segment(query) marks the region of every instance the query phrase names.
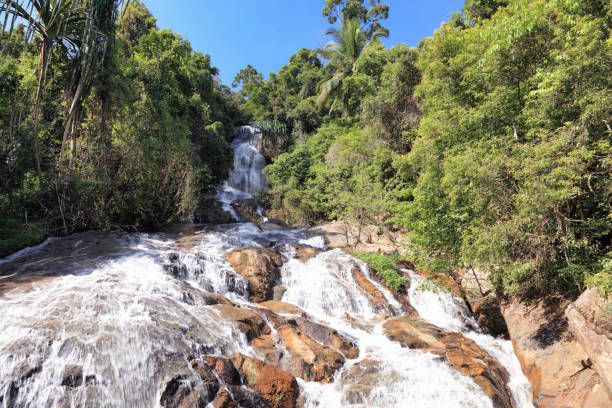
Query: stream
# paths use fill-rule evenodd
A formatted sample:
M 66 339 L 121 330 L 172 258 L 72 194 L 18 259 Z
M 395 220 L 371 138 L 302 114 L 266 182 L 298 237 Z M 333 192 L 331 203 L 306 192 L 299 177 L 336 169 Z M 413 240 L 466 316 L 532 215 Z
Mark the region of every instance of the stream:
M 483 334 L 461 299 L 430 284 L 420 285 L 425 278 L 410 270 L 402 270 L 412 281 L 405 293 L 393 293 L 380 284 L 366 264 L 339 249 L 327 249 L 324 237 L 300 228 L 265 231 L 251 222 L 212 226 L 196 226 L 175 232 L 153 234 L 113 232 L 89 232 L 51 239 L 0 261 L 0 407 L 227 407 L 294 406 L 280 395 L 277 404 L 261 398 L 262 392 L 247 375 L 229 382 L 207 357 L 241 355 L 261 361 L 296 377 L 300 396 L 292 403 L 305 407 L 493 407 L 532 408 L 530 385 L 522 372 L 510 342 Z M 265 162 L 257 150 L 259 137 L 253 128 L 243 127 L 234 141 L 235 168 L 217 196 L 226 210 L 235 214 L 231 202 L 249 198 L 266 186 L 261 171 Z M 252 276 L 239 273 L 228 254 L 247 257 L 247 248 L 254 250 L 274 272 L 266 290 L 254 294 Z M 461 364 L 453 364 L 457 359 L 470 367 L 470 373 L 462 372 Z M 263 303 L 255 295 L 276 301 Z M 477 367 L 488 375 L 473 374 Z M 459 345 L 469 347 L 464 356 Z M 482 359 L 492 362 L 483 368 Z

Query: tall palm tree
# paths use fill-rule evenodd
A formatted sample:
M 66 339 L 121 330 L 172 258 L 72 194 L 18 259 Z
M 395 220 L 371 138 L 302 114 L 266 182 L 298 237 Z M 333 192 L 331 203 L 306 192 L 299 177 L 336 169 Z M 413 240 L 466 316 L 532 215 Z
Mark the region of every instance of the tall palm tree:
M 386 34 L 382 31 L 378 31 L 370 35 L 361 26 L 359 19 L 354 18 L 343 21 L 339 29 L 333 28 L 329 29 L 325 34 L 332 36 L 333 40 L 326 44 L 324 49 L 319 50 L 320 54 L 324 57 L 335 70 L 333 76 L 322 84 L 320 90 L 320 94 L 316 103 L 320 106 L 327 100 L 330 95 L 335 93 L 339 90 L 343 80 L 354 72 L 355 63 L 363 51 L 370 42 L 377 41 L 380 37 Z M 338 99 L 337 96 L 330 110 L 332 111 Z
M 75 84 L 67 110 L 66 129 L 74 129 L 75 114 L 84 95 L 83 89 L 94 73 L 94 67 L 102 61 L 110 34 L 118 17 L 118 12 L 123 2 L 127 6 L 129 0 L 2 0 L 0 4 L 0 19 L 4 16 L 2 29 L 11 31 L 16 21 L 25 20 L 28 24 L 28 37 L 36 36 L 40 43 L 40 51 L 38 67 L 39 74 L 33 114 L 33 151 L 36 170 L 40 178 L 41 172 L 39 146 L 39 128 L 40 106 L 51 55 L 54 47 L 60 45 L 66 49 L 71 58 L 78 58 L 78 64 L 74 74 Z M 67 135 L 69 131 L 65 131 L 61 150 L 63 151 Z M 10 17 L 12 21 L 7 25 Z
M 18 19 L 26 20 L 29 25 L 28 32 L 38 37 L 40 44 L 40 50 L 38 67 L 39 75 L 33 115 L 33 151 L 36 170 L 40 177 L 41 173 L 38 129 L 39 127 L 40 105 L 51 54 L 54 46 L 61 42 L 66 45 L 78 46 L 78 39 L 74 35 L 80 31 L 79 26 L 84 21 L 83 9 L 76 0 L 27 0 L 23 1 L 5 0 L 0 8 L 0 15 L 4 14 L 5 28 L 8 17 L 12 16 L 12 24 Z

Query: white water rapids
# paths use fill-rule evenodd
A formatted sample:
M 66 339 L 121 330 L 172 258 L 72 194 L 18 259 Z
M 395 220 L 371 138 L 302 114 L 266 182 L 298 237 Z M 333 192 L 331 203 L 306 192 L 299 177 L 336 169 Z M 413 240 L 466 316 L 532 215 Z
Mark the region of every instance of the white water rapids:
M 277 243 L 294 243 L 323 250 L 311 259 L 301 260 L 293 247 L 285 244 L 282 254 L 284 260 L 277 283 L 286 289 L 281 300 L 301 307 L 313 321 L 327 325 L 353 341 L 360 348 L 358 358 L 347 359 L 328 384 L 298 380 L 305 407 L 329 408 L 342 407 L 494 407 L 492 402 L 470 377 L 463 376 L 435 355 L 403 347 L 386 337 L 381 326 L 387 317 L 404 313 L 402 306 L 389 291 L 376 282 L 366 264 L 338 249 L 326 250 L 322 236 L 311 236 L 303 229 L 264 232 L 255 224 L 239 223 L 198 230 L 192 245 L 183 246 L 179 237 L 168 234 L 85 233 L 48 241 L 45 245 L 16 254 L 0 265 L 0 407 L 158 407 L 168 380 L 179 374 L 198 383 L 194 373 L 186 363 L 199 354 L 228 355 L 237 352 L 263 360 L 264 356 L 250 344 L 243 332 L 214 306 L 205 301 L 206 292 L 218 294 L 247 309 L 256 306 L 248 300 L 249 284 L 221 256 L 236 247 L 268 248 Z M 532 408 L 529 385 L 508 342 L 481 333 L 461 302 L 448 293 L 417 289 L 421 277 L 407 270 L 412 282 L 407 297 L 423 319 L 447 331 L 462 332 L 499 361 L 511 375 L 509 385 L 516 408 Z M 236 168 L 220 195 L 225 195 L 227 205 L 237 197 L 250 196 L 265 186 L 252 128 L 245 128 L 234 143 Z M 387 308 L 370 299 L 350 272 L 357 269 L 384 297 Z

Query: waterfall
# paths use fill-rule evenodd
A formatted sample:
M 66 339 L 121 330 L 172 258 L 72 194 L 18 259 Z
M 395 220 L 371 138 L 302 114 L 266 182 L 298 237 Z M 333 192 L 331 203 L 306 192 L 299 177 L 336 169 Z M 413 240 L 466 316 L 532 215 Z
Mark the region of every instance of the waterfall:
M 262 171 L 265 165 L 265 159 L 258 149 L 263 135 L 255 128 L 251 126 L 241 126 L 238 131 L 232 142 L 232 146 L 234 150 L 234 165 L 229 177 L 217 194 L 217 198 L 221 203 L 224 210 L 230 212 L 236 220 L 239 218 L 231 204 L 240 200 L 245 200 L 252 199 L 255 193 L 264 190 L 266 186 L 264 177 Z M 257 211 L 263 218 L 261 207 L 258 206 Z
M 327 384 L 297 378 L 304 407 L 446 407 L 493 408 L 493 402 L 470 377 L 460 374 L 437 355 L 404 347 L 388 338 L 383 327 L 388 318 L 404 314 L 406 310 L 396 297 L 377 281 L 366 264 L 341 250 L 327 250 L 323 237 L 310 235 L 303 228 L 267 231 L 247 222 L 214 227 L 206 227 L 187 236 L 90 232 L 52 239 L 37 247 L 25 250 L 0 262 L 0 408 L 27 407 L 162 407 L 168 384 L 186 384 L 192 395 L 204 386 L 191 362 L 199 356 L 239 353 L 262 360 L 267 358 L 246 335 L 243 327 L 224 312 L 220 304 L 232 304 L 235 310 L 258 312 L 263 307 L 249 300 L 249 282 L 229 265 L 223 254 L 246 247 L 277 251 L 282 261 L 275 284 L 285 288 L 280 300 L 301 308 L 308 322 L 329 327 L 359 349 L 355 355 L 347 356 Z M 508 341 L 495 339 L 480 332 L 476 323 L 460 301 L 449 293 L 417 289 L 423 278 L 408 270 L 412 283 L 406 295 L 422 319 L 450 332 L 459 332 L 472 339 L 505 367 L 510 375 L 509 386 L 517 408 L 532 408 L 529 386 Z M 234 141 L 235 165 L 230 178 L 218 195 L 230 209 L 233 201 L 248 198 L 265 187 L 262 157 L 257 150 L 260 136 L 251 127 L 243 127 Z M 260 313 L 281 356 L 289 352 L 267 314 Z M 300 257 L 296 248 L 306 248 L 313 253 L 308 257 Z M 330 345 L 330 353 L 343 353 Z M 207 399 L 201 406 L 212 407 Z

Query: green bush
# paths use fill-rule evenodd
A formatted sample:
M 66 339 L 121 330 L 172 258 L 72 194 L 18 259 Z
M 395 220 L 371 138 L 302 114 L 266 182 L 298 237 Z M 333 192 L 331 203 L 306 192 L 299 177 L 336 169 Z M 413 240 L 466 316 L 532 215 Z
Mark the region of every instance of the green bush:
M 0 219 L 0 258 L 3 258 L 23 248 L 39 244 L 46 236 L 45 232 L 30 226 L 26 226 L 14 219 Z
M 387 256 L 376 253 L 369 253 L 357 251 L 353 255 L 359 259 L 367 263 L 370 268 L 380 277 L 385 285 L 391 289 L 398 291 L 402 290 L 409 279 L 402 275 L 399 271 L 396 264 L 399 259 L 397 256 Z

